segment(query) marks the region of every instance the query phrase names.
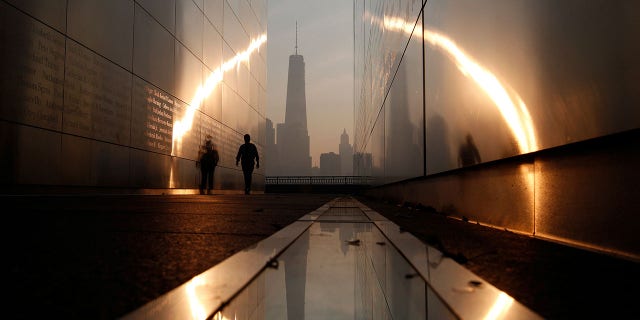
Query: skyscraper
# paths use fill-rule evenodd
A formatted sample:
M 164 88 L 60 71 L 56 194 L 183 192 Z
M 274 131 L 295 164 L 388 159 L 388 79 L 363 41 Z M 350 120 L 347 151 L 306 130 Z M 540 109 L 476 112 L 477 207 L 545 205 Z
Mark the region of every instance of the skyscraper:
M 311 175 L 310 139 L 308 134 L 307 125 L 305 83 L 305 65 L 303 56 L 298 54 L 297 48 L 297 34 L 296 39 L 295 53 L 289 56 L 289 63 L 285 119 L 284 124 L 278 124 L 277 142 L 280 160 L 280 175 Z
M 342 176 L 347 176 L 353 175 L 353 148 L 349 142 L 349 137 L 347 133 L 345 128 L 341 135 L 339 147 L 340 167 L 340 172 Z
M 340 175 L 340 169 L 341 165 L 340 156 L 332 151 L 328 153 L 322 153 L 320 156 L 320 176 L 336 176 Z

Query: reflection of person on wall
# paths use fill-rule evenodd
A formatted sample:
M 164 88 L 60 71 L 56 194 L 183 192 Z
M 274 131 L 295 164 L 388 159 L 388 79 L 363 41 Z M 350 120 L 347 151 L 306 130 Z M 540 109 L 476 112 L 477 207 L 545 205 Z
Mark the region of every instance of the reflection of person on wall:
M 480 155 L 471 135 L 467 133 L 465 143 L 462 144 L 459 149 L 458 161 L 458 165 L 461 167 L 468 166 L 480 163 L 481 161 Z
M 244 176 L 245 190 L 245 194 L 249 194 L 251 186 L 252 178 L 252 173 L 254 169 L 254 163 L 256 168 L 259 168 L 259 157 L 258 152 L 256 146 L 252 143 L 250 143 L 250 135 L 245 133 L 244 138 L 245 143 L 240 146 L 236 158 L 236 167 L 240 161 L 241 162 Z
M 218 163 L 219 159 L 219 154 L 211 140 L 207 139 L 205 143 L 204 150 L 199 160 L 199 164 L 201 171 L 201 175 L 200 194 L 204 194 L 205 187 L 207 191 L 207 194 L 211 194 L 211 191 L 213 188 L 214 181 L 213 181 L 215 169 Z

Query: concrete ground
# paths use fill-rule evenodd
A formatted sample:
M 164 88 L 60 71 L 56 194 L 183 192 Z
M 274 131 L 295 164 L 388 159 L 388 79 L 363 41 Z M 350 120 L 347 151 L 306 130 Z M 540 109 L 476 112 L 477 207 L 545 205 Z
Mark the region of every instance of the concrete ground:
M 335 194 L 292 194 L 221 195 L 50 195 L 2 196 L 4 224 L 3 242 L 8 283 L 5 315 L 13 319 L 47 317 L 74 319 L 110 319 L 117 318 L 160 296 L 237 252 L 252 245 L 339 195 Z M 362 202 L 429 244 L 442 250 L 472 271 L 544 317 L 551 319 L 620 318 L 624 316 L 640 320 L 640 313 L 635 305 L 640 284 L 640 265 L 632 262 L 447 218 L 442 215 L 362 197 L 355 197 Z

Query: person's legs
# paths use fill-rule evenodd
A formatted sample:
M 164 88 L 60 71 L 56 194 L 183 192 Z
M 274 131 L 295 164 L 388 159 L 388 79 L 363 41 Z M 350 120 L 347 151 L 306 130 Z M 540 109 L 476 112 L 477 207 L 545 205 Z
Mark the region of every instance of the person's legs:
M 249 194 L 250 193 L 250 189 L 252 177 L 252 171 L 254 170 L 243 168 L 244 181 L 245 187 L 245 194 Z
M 200 194 L 204 194 L 204 190 L 207 182 L 207 178 L 206 171 L 205 169 L 201 168 L 201 180 L 199 188 Z
M 211 190 L 213 189 L 213 178 L 214 172 L 213 170 L 209 170 L 207 173 L 207 181 L 208 179 L 207 186 L 207 194 L 211 194 Z
M 212 193 L 211 192 L 214 187 L 214 178 L 215 168 L 214 168 L 210 170 L 209 175 L 209 186 L 208 193 Z

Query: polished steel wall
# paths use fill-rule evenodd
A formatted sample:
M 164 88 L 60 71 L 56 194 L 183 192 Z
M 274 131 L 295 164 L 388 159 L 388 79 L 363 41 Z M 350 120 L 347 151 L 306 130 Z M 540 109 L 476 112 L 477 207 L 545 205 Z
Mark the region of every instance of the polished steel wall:
M 567 167 L 556 163 L 555 157 L 540 157 L 540 152 L 609 136 L 632 143 L 614 151 L 629 156 L 629 162 L 637 158 L 637 140 L 626 134 L 640 129 L 640 50 L 640 3 L 632 1 L 566 1 L 498 0 L 366 1 L 356 0 L 354 29 L 355 43 L 355 128 L 354 151 L 356 158 L 372 160 L 356 162 L 356 175 L 373 175 L 376 184 L 383 187 L 395 182 L 407 182 L 406 187 L 392 186 L 394 199 L 431 204 L 461 217 L 475 217 L 478 221 L 531 234 L 542 234 L 552 239 L 640 255 L 640 247 L 628 244 L 632 235 L 626 227 L 620 226 L 624 239 L 608 240 L 601 233 L 592 237 L 585 234 L 608 220 L 605 204 L 618 199 L 594 189 L 612 187 L 624 194 L 640 194 L 631 184 L 597 184 L 592 191 L 565 175 Z M 631 165 L 622 164 L 621 170 L 600 166 L 602 154 L 595 151 L 589 159 L 571 153 L 564 154 L 583 176 L 598 169 L 598 177 L 613 175 L 618 182 L 625 173 L 638 171 Z M 638 210 L 637 203 L 616 204 L 624 210 Z M 567 228 L 570 221 L 587 228 Z M 581 204 L 590 197 L 590 206 Z M 375 194 L 385 195 L 384 187 Z M 568 182 L 556 181 L 562 175 Z M 623 215 L 635 222 L 639 219 Z
M 266 0 L 170 0 L 162 1 L 140 0 L 31 0 L 27 1 L 3 0 L 0 4 L 2 84 L 0 123 L 2 142 L 0 158 L 3 168 L 0 180 L 6 186 L 41 185 L 134 188 L 197 188 L 200 177 L 195 161 L 206 137 L 210 136 L 222 156 L 215 177 L 216 189 L 243 189 L 242 172 L 235 165 L 235 156 L 246 132 L 250 134 L 261 155 L 265 144 L 266 68 Z M 264 189 L 263 168 L 255 170 L 254 189 Z
M 639 4 L 629 1 L 591 1 L 585 5 L 579 1 L 500 1 L 480 2 L 468 0 L 454 1 L 435 0 L 426 2 L 423 23 L 420 1 L 356 1 L 355 44 L 356 151 L 373 155 L 373 170 L 383 183 L 406 178 L 442 172 L 460 167 L 468 135 L 480 154 L 472 164 L 506 158 L 640 127 L 640 64 L 635 60 L 640 51 Z M 408 142 L 407 146 L 398 146 L 398 141 Z

